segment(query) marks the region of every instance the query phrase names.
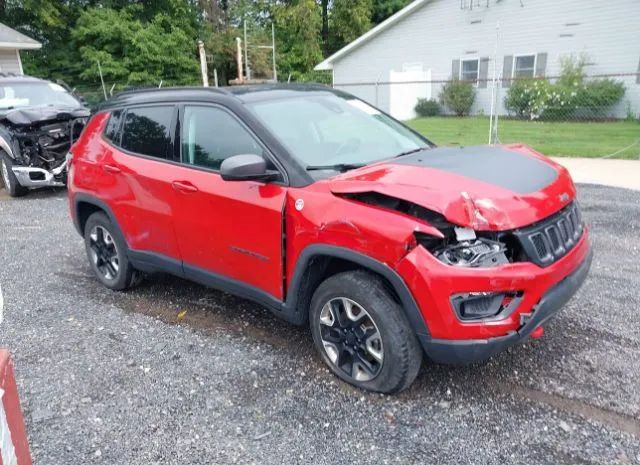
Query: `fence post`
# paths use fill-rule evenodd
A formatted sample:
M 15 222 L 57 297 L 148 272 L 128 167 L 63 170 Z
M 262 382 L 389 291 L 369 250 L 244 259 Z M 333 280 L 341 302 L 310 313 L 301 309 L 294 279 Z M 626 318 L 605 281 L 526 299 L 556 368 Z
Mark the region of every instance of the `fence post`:
M 490 113 L 489 136 L 489 144 L 496 144 L 498 140 L 497 126 L 498 122 L 498 87 L 497 76 L 498 78 L 497 66 L 499 38 L 499 33 L 500 27 L 498 21 L 496 24 L 496 38 L 493 61 L 493 75 L 492 84 L 491 107 Z

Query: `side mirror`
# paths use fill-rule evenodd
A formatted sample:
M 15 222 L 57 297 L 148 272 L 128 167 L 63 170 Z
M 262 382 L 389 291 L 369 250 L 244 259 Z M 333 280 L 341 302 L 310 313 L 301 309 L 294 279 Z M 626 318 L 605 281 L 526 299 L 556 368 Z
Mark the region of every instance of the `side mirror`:
M 277 172 L 267 170 L 267 165 L 266 161 L 263 157 L 253 154 L 246 154 L 244 155 L 235 155 L 224 160 L 221 165 L 220 172 L 222 179 L 226 181 L 260 180 L 265 181 L 271 180 L 277 177 Z

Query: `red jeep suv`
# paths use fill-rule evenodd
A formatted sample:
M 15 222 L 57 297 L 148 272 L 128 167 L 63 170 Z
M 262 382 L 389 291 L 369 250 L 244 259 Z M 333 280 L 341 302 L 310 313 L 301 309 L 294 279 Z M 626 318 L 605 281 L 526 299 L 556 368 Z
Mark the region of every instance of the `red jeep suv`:
M 565 169 L 523 145 L 439 148 L 401 123 L 353 96 L 321 86 L 272 85 L 259 87 L 158 89 L 123 93 L 109 100 L 93 116 L 69 155 L 69 199 L 72 218 L 85 241 L 89 262 L 98 279 L 110 289 L 123 290 L 137 283 L 140 273 L 167 272 L 256 301 L 293 324 L 309 324 L 319 354 L 336 375 L 358 387 L 392 394 L 409 386 L 420 369 L 423 352 L 437 363 L 466 363 L 482 361 L 512 345 L 542 333 L 542 325 L 566 303 L 585 280 L 592 260 L 587 227 L 583 225 L 573 182 Z

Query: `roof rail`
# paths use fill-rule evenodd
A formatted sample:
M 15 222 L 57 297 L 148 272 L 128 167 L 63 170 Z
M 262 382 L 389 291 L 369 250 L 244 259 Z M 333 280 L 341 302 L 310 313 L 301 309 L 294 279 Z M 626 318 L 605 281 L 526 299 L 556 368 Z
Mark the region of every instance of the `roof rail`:
M 190 86 L 186 86 L 180 87 L 181 86 L 171 87 L 161 87 L 161 88 L 153 86 L 154 87 L 142 87 L 127 89 L 120 91 L 113 95 L 113 98 L 139 93 L 151 93 L 171 91 L 190 90 L 201 90 L 227 95 L 231 93 L 228 90 L 220 88 L 212 87 Z

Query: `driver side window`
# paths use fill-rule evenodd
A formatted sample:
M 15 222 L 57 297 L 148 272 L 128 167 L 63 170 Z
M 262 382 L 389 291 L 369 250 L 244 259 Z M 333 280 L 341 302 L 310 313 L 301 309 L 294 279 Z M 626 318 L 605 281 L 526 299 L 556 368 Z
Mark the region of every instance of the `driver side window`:
M 241 125 L 239 121 L 226 111 L 218 108 L 203 106 L 185 106 L 181 137 L 182 145 L 182 162 L 191 165 L 210 169 L 218 171 L 223 161 L 232 156 L 243 154 L 254 154 L 267 158 L 261 146 L 249 132 Z

